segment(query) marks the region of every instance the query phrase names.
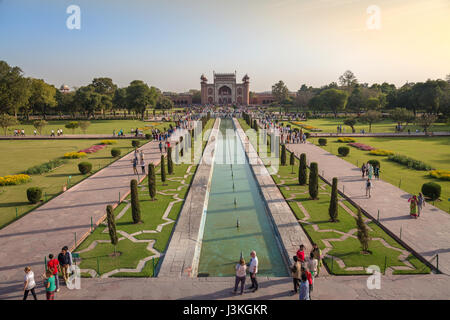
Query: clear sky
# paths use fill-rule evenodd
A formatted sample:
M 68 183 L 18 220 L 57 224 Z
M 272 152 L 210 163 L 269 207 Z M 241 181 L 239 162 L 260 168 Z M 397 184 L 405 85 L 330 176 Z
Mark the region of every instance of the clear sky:
M 0 59 L 21 67 L 27 76 L 41 78 L 57 86 L 65 83 L 72 87 L 88 84 L 94 77 L 109 76 L 120 86 L 125 86 L 134 79 L 140 79 L 165 91 L 182 92 L 192 88 L 199 89 L 200 75 L 204 72 L 208 79 L 212 79 L 212 72 L 237 72 L 239 79 L 247 72 L 250 77 L 252 91 L 267 91 L 277 80 L 283 80 L 293 92 L 303 84 L 321 86 L 336 80 L 347 69 L 352 70 L 360 81 L 369 83 L 386 81 L 400 85 L 407 81 L 414 82 L 445 77 L 450 71 L 450 0 L 205 0 L 0 0 Z M 66 26 L 66 7 L 76 3 L 81 9 L 81 30 L 69 30 Z M 379 6 L 381 15 L 381 29 L 371 31 L 366 24 L 369 15 L 366 9 L 371 5 Z

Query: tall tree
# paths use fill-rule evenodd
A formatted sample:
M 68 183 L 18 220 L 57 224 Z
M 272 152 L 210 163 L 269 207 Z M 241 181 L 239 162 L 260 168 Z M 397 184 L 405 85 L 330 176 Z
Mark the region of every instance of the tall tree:
M 173 174 L 173 170 L 172 153 L 172 149 L 170 146 L 167 151 L 167 160 L 168 174 Z
M 324 109 L 331 110 L 336 118 L 337 117 L 337 113 L 344 110 L 346 106 L 348 98 L 348 96 L 346 92 L 341 90 L 335 89 L 326 89 L 320 93 L 321 99 L 321 104 L 323 105 Z
M 33 125 L 36 129 L 40 136 L 42 133 L 42 131 L 44 127 L 48 125 L 48 122 L 45 120 L 37 120 L 33 122 Z
M 361 245 L 364 254 L 368 252 L 370 238 L 368 229 L 365 223 L 364 222 L 360 208 L 358 207 L 357 219 L 356 217 L 355 219 L 357 227 L 357 237 Z
M 31 79 L 31 94 L 29 98 L 29 105 L 32 111 L 41 113 L 45 119 L 49 109 L 57 106 L 57 102 L 55 98 L 56 94 L 56 88 L 46 83 L 41 79 Z
M 141 222 L 141 216 L 140 205 L 138 195 L 137 180 L 133 178 L 130 183 L 131 206 L 132 210 L 132 215 L 133 223 L 136 224 Z
M 110 205 L 108 205 L 107 208 L 107 220 L 108 230 L 112 246 L 113 244 L 115 248 L 118 243 L 118 239 L 116 229 L 115 219 L 113 211 L 113 207 Z
M 318 182 L 319 184 L 318 175 L 318 165 L 316 162 L 312 162 L 310 165 L 309 184 L 309 194 L 310 196 L 313 200 L 318 199 Z
M 413 122 L 415 118 L 413 112 L 404 108 L 396 108 L 390 112 L 390 116 L 393 121 L 398 122 L 396 123 L 401 127 L 403 131 L 404 125 L 403 127 L 404 122 L 406 125 Z
M 348 70 L 346 71 L 345 71 L 343 75 L 340 76 L 338 80 L 340 85 L 348 88 L 352 87 L 358 83 L 358 82 L 355 75 L 354 75 L 352 71 Z
M 284 143 L 281 147 L 281 153 L 280 158 L 281 166 L 285 166 L 286 164 L 286 147 Z
M 150 163 L 148 166 L 148 182 L 149 194 L 153 202 L 155 200 L 156 192 L 156 184 L 155 171 L 155 167 L 153 163 Z
M 11 67 L 4 61 L 0 61 L 0 113 L 12 113 L 16 118 L 20 108 L 26 106 L 27 106 L 30 93 L 31 82 L 28 78 L 24 78 L 22 70 L 18 67 Z
M 338 191 L 337 187 L 338 183 L 338 180 L 335 176 L 332 181 L 332 190 L 331 195 L 329 208 L 329 212 L 330 220 L 333 222 L 337 222 L 338 212 Z
M 126 90 L 127 102 L 128 106 L 138 114 L 140 114 L 142 119 L 144 119 L 145 111 L 148 106 L 154 107 L 155 105 L 159 94 L 158 90 L 154 87 L 149 88 L 147 84 L 140 80 L 134 80 L 129 85 Z
M 307 183 L 307 170 L 306 155 L 307 154 L 303 153 L 300 155 L 299 170 L 299 184 L 302 185 L 306 185 Z
M 289 95 L 289 91 L 287 87 L 281 79 L 280 81 L 273 85 L 272 88 L 272 94 L 278 104 L 280 104 L 287 99 L 288 99 Z
M 114 115 L 116 114 L 114 113 L 118 110 L 128 109 L 127 106 L 126 88 L 118 88 L 115 92 L 112 101 L 112 106 Z
M 160 163 L 161 169 L 161 179 L 163 187 L 165 185 L 166 177 L 165 160 L 165 159 L 164 155 L 161 155 L 161 159 Z
M 92 86 L 86 86 L 78 88 L 76 92 L 74 98 L 74 102 L 78 104 L 81 108 L 81 109 L 85 114 L 87 118 L 91 117 L 91 116 L 95 118 L 95 112 L 100 110 L 101 104 L 101 95 L 95 92 Z
M 6 137 L 7 133 L 7 130 L 8 128 L 16 125 L 19 124 L 18 120 L 13 116 L 11 116 L 7 114 L 0 114 L 0 127 L 4 130 L 4 134 Z
M 371 128 L 372 124 L 377 122 L 381 120 L 381 116 L 382 116 L 381 112 L 372 110 L 368 110 L 361 118 L 361 121 L 369 124 L 369 132 L 371 132 Z
M 420 116 L 416 118 L 416 124 L 419 126 L 423 128 L 425 133 L 428 133 L 429 128 L 431 127 L 436 120 L 437 118 L 436 116 L 432 114 L 427 114 L 425 113 Z

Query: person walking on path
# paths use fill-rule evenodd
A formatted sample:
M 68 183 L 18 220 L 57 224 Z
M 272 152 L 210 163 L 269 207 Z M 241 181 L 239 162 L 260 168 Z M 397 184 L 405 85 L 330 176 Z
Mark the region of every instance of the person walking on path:
M 373 167 L 369 162 L 367 166 L 368 178 L 371 180 L 373 176 L 373 171 L 374 173 Z
M 369 199 L 371 196 L 371 187 L 372 187 L 370 179 L 368 178 L 366 182 L 366 195 Z
M 315 260 L 316 258 L 318 262 L 317 267 L 317 272 L 315 275 L 315 277 L 318 277 L 320 272 L 320 269 L 322 265 L 322 253 L 320 249 L 316 243 L 314 243 L 312 252 L 314 256 Z
M 55 259 L 53 254 L 49 254 L 49 260 L 47 263 L 47 270 L 50 270 L 55 277 L 56 292 L 59 292 L 59 279 L 58 272 L 61 271 L 60 265 L 58 259 Z
M 301 282 L 299 292 L 299 300 L 309 300 L 309 284 L 307 278 L 307 276 L 304 272 L 301 276 Z
M 59 253 L 58 257 L 58 261 L 60 265 L 62 273 L 62 275 L 66 283 L 68 280 L 69 272 L 69 268 L 71 265 L 71 256 L 69 252 L 68 253 L 68 249 L 66 246 L 62 248 L 61 253 Z
M 162 152 L 162 143 L 160 140 L 159 144 L 159 148 L 161 154 Z
M 49 300 L 54 300 L 55 292 L 56 290 L 55 279 L 51 271 L 49 270 L 47 270 L 44 276 L 44 286 L 46 290 L 46 299 Z
M 146 174 L 145 166 L 146 164 L 145 165 L 145 160 L 142 158 L 141 157 L 140 164 L 143 176 L 144 175 Z
M 246 273 L 247 267 L 245 263 L 245 260 L 241 257 L 239 262 L 236 266 L 235 286 L 234 289 L 233 294 L 236 294 L 237 292 L 238 286 L 240 282 L 241 285 L 241 291 L 240 293 L 242 296 L 244 289 L 246 277 Z
M 38 300 L 35 292 L 36 282 L 35 284 L 34 274 L 32 270 L 31 272 L 31 267 L 27 266 L 24 270 L 25 274 L 24 281 L 24 293 L 23 300 L 27 300 L 28 295 L 31 290 L 31 292 L 34 299 L 34 300 Z
M 418 201 L 416 196 L 414 195 L 408 199 L 408 201 L 410 204 L 410 216 L 415 218 L 416 220 L 417 218 L 417 207 Z
M 132 161 L 133 169 L 134 174 L 137 175 L 138 175 L 137 167 L 137 163 L 138 161 L 137 157 L 134 157 Z
M 313 288 L 313 280 L 312 275 L 303 265 L 301 268 L 301 272 L 302 274 L 306 274 L 309 286 L 309 299 L 311 299 L 311 295 Z
M 374 175 L 375 179 L 379 180 L 379 178 L 380 170 L 379 165 L 376 165 L 375 169 L 374 167 Z
M 294 289 L 292 290 L 293 294 L 297 294 L 298 292 L 298 288 L 300 284 L 301 274 L 301 265 L 299 261 L 297 256 L 295 256 L 293 257 L 294 263 L 291 269 L 293 281 Z
M 258 259 L 256 255 L 256 252 L 253 250 L 250 255 L 251 255 L 251 257 L 249 265 L 250 278 L 252 283 L 251 287 L 249 287 L 249 289 L 253 289 L 253 293 L 254 292 L 258 290 L 258 284 L 256 275 L 258 271 Z
M 314 252 L 312 251 L 308 260 L 307 267 L 308 271 L 311 273 L 313 280 L 316 275 L 317 275 L 318 261 L 315 257 L 314 254 Z
M 366 163 L 363 163 L 361 168 L 362 174 L 362 178 L 366 177 L 365 176 L 366 170 Z
M 418 197 L 417 198 L 418 215 L 420 218 L 420 216 L 423 206 L 425 206 L 425 201 L 424 197 L 422 193 L 419 193 Z

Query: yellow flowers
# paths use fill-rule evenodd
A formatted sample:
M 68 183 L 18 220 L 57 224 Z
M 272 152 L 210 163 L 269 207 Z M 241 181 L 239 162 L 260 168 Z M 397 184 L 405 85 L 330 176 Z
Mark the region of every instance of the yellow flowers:
M 369 152 L 372 155 L 382 156 L 386 156 L 393 155 L 394 153 L 393 151 L 382 149 L 375 149 L 377 150 L 373 150 Z
M 86 153 L 82 152 L 69 152 L 64 154 L 64 158 L 69 159 L 75 159 L 79 158 L 86 157 Z
M 349 143 L 357 141 L 353 138 L 349 137 L 341 137 L 336 141 L 344 143 Z
M 430 176 L 434 177 L 435 178 L 442 180 L 450 180 L 450 170 L 434 170 L 430 171 Z
M 118 142 L 115 140 L 103 140 L 99 143 L 105 145 L 110 145 L 115 144 Z
M 9 175 L 2 177 L 0 177 L 0 186 L 12 185 L 16 185 L 21 184 L 27 182 L 31 180 L 31 178 L 29 175 L 23 174 L 19 174 L 17 175 Z

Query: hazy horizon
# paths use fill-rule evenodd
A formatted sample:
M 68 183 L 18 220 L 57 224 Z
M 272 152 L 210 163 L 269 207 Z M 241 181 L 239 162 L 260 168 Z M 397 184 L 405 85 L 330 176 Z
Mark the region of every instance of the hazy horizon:
M 90 83 L 94 77 L 109 77 L 122 88 L 137 78 L 164 91 L 183 92 L 193 89 L 200 89 L 200 77 L 203 73 L 211 82 L 214 72 L 237 72 L 238 82 L 247 73 L 250 78 L 250 91 L 269 91 L 275 82 L 283 80 L 291 91 L 297 91 L 302 84 L 318 87 L 334 82 L 347 70 L 352 70 L 361 83 L 393 83 L 398 87 L 407 82 L 416 82 L 445 77 L 450 71 L 450 0 L 264 0 L 230 1 L 200 0 L 185 1 L 105 0 L 92 1 L 82 0 L 0 0 L 0 58 L 11 65 L 21 67 L 26 76 L 40 78 L 58 87 L 62 84 L 77 87 Z M 81 30 L 68 30 L 66 8 L 74 3 L 81 8 Z M 381 27 L 371 31 L 365 22 L 371 15 L 366 12 L 371 5 L 380 7 Z

